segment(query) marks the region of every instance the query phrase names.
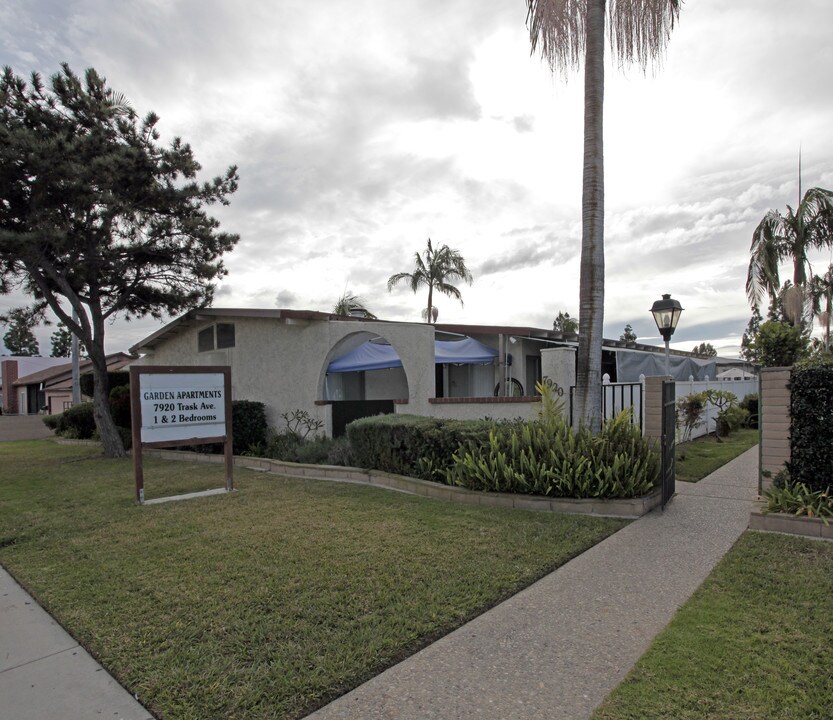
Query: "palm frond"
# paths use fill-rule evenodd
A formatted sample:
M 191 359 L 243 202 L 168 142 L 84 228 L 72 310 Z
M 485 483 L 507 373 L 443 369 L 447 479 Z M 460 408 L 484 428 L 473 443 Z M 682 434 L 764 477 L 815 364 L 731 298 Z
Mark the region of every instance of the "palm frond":
M 623 63 L 637 62 L 644 70 L 651 61 L 656 63 L 663 55 L 671 34 L 678 19 L 682 0 L 609 0 L 610 43 L 612 54 Z
M 539 51 L 542 59 L 546 61 L 553 73 L 559 72 L 564 75 L 571 69 L 578 67 L 584 55 L 585 45 L 586 2 L 582 0 L 527 0 L 528 11 L 526 21 L 530 39 L 531 55 Z

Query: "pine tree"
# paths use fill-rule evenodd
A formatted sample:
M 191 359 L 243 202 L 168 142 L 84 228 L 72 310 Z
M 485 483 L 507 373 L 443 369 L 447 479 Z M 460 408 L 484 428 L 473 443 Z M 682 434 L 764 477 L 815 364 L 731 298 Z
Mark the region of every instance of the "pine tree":
M 39 313 L 30 308 L 20 307 L 10 309 L 8 313 L 0 317 L 0 321 L 7 325 L 7 331 L 2 338 L 6 347 L 12 355 L 25 356 L 39 356 L 40 352 L 37 340 L 32 330 L 39 322 Z
M 115 91 L 91 68 L 80 79 L 63 63 L 61 72 L 51 76 L 48 90 L 38 73 L 33 73 L 29 84 L 6 67 L 0 76 L 0 293 L 21 285 L 34 297 L 39 308 L 48 307 L 86 347 L 94 380 L 94 416 L 105 453 L 112 457 L 126 454 L 110 412 L 105 344 L 106 321 L 118 316 L 156 318 L 212 303 L 213 281 L 226 273 L 220 257 L 235 246 L 239 236 L 218 231 L 219 222 L 206 213 L 203 206 L 228 203 L 227 197 L 238 189 L 236 167 L 205 183 L 195 180 L 200 168 L 189 145 L 177 137 L 167 146 L 159 145 L 158 116 L 150 112 L 141 120 L 122 94 Z

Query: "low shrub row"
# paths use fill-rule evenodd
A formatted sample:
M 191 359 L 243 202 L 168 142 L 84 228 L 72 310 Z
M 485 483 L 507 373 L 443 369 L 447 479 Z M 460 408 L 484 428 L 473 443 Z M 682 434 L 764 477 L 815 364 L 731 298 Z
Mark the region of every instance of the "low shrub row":
M 425 479 L 442 481 L 445 471 L 452 466 L 452 456 L 462 447 L 487 445 L 489 434 L 497 425 L 494 421 L 483 420 L 459 421 L 398 414 L 375 416 L 357 420 L 347 425 L 347 435 L 355 464 L 360 467 Z

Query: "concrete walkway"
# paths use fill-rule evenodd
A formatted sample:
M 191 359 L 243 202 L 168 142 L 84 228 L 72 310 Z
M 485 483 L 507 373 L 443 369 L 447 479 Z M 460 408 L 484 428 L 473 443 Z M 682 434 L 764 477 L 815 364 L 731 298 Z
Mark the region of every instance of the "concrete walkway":
M 757 489 L 757 446 L 696 484 L 677 483 L 677 495 L 663 513 L 656 511 L 646 515 L 515 596 L 310 716 L 314 720 L 429 720 L 586 719 L 622 679 L 746 528 Z
M 677 483 L 677 495 L 662 514 L 656 511 L 638 520 L 517 595 L 308 717 L 318 720 L 413 720 L 477 718 L 481 720 L 587 718 L 622 678 L 746 528 L 757 487 L 757 448 L 753 448 L 696 485 Z M 0 720 L 83 720 L 99 717 L 127 720 L 149 720 L 153 717 L 107 673 L 0 567 Z
M 44 610 L 20 586 L 4 569 L 0 568 L 0 720 L 90 720 L 94 718 L 109 718 L 113 720 L 152 720 L 152 715 L 129 694 Z

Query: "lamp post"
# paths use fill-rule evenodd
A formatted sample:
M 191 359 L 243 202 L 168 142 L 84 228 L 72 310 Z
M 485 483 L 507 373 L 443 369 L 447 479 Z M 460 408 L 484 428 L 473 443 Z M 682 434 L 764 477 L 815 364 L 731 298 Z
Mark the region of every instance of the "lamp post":
M 653 303 L 651 310 L 658 329 L 664 340 L 665 346 L 665 366 L 666 375 L 670 375 L 669 341 L 675 330 L 681 313 L 683 309 L 678 301 L 671 298 L 670 294 L 663 294 L 661 300 L 658 300 Z

